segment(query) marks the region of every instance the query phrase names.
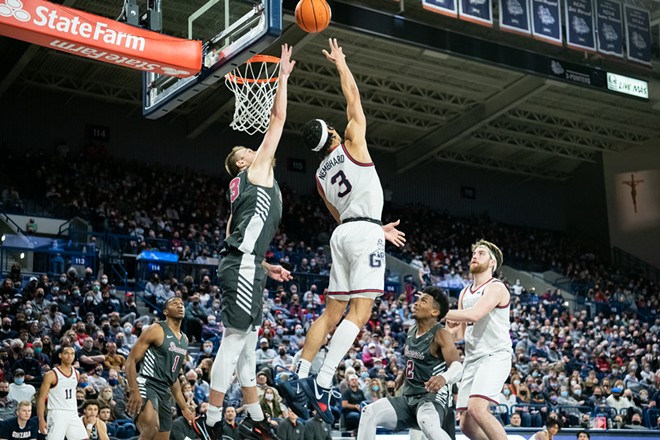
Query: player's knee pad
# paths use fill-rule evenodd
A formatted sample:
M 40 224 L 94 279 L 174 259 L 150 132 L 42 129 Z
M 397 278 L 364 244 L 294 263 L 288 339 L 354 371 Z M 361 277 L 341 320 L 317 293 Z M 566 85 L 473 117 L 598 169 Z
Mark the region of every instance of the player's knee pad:
M 257 343 L 258 337 L 258 331 L 252 331 L 245 335 L 244 348 L 240 354 L 236 367 L 237 376 L 239 384 L 243 387 L 252 387 L 256 386 L 256 376 L 255 372 L 256 368 L 256 353 L 254 349 Z
M 236 367 L 242 352 L 247 343 L 247 334 L 226 328 L 224 337 L 215 359 L 212 365 L 211 372 L 211 388 L 218 391 L 225 393 L 229 387 L 233 373 Z
M 424 434 L 429 438 L 437 438 L 437 431 L 442 430 L 441 425 L 440 417 L 434 405 L 429 402 L 427 402 L 418 408 L 417 419 L 418 424 Z

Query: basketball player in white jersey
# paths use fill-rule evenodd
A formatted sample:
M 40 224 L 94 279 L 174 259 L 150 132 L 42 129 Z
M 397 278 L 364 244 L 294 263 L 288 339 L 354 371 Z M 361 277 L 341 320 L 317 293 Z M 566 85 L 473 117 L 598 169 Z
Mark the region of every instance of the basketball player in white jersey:
M 71 347 L 64 347 L 59 355 L 62 364 L 45 374 L 39 393 L 37 403 L 37 411 L 39 422 L 39 432 L 47 435 L 47 440 L 64 440 L 65 436 L 69 440 L 86 440 L 88 435 L 84 425 L 78 414 L 76 398 L 76 388 L 78 384 L 78 373 L 72 366 L 75 356 L 75 350 Z M 47 421 L 45 417 L 46 397 L 48 401 Z
M 512 344 L 509 333 L 510 327 L 509 313 L 510 305 L 510 293 L 503 283 L 494 277 L 496 270 L 502 266 L 503 254 L 495 244 L 481 239 L 472 246 L 472 258 L 470 264 L 470 271 L 473 276 L 473 283 L 461 291 L 458 303 L 458 310 L 451 310 L 446 314 L 447 325 L 458 339 L 465 339 L 465 352 L 463 376 L 458 390 L 457 410 L 462 412 L 460 421 L 461 431 L 471 440 L 506 440 L 507 436 L 503 427 L 489 411 L 489 405 L 499 403 L 498 396 L 510 372 L 512 353 Z
M 309 330 L 296 372 L 301 380 L 294 385 L 301 385 L 291 394 L 286 394 L 293 409 L 298 412 L 302 392 L 324 422 L 331 424 L 334 420 L 330 406 L 331 384 L 336 368 L 371 315 L 375 298 L 383 294 L 385 265 L 385 238 L 400 247 L 405 242 L 404 234 L 396 229 L 397 222 L 382 226 L 380 221 L 383 207 L 383 191 L 368 149 L 366 139 L 366 120 L 361 104 L 358 87 L 345 59 L 342 49 L 335 39 L 329 39 L 330 52 L 322 51 L 327 59 L 336 66 L 340 77 L 342 90 L 347 102 L 347 124 L 343 141 L 337 131 L 319 118 L 308 122 L 303 131 L 303 138 L 309 149 L 325 154 L 316 173 L 317 187 L 329 210 L 339 225 L 332 234 L 331 245 L 332 264 L 325 310 Z M 323 364 L 316 378 L 308 377 L 311 363 L 330 332 L 339 322 L 350 302 L 350 310 L 333 335 Z

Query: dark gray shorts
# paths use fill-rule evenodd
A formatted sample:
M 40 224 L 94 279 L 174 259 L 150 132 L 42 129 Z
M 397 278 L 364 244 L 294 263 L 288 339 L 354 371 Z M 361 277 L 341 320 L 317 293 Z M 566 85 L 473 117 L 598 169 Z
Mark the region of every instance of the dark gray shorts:
M 157 382 L 142 376 L 138 376 L 138 384 L 142 400 L 141 414 L 148 402 L 151 402 L 155 411 L 158 413 L 159 421 L 159 432 L 170 432 L 172 427 L 173 418 L 172 409 L 173 402 L 171 390 L 166 384 Z M 139 413 L 135 420 L 139 419 Z
M 403 396 L 391 397 L 387 399 L 395 410 L 397 417 L 397 425 L 395 431 L 399 431 L 409 428 L 420 429 L 417 422 L 417 411 L 419 406 L 427 402 L 432 402 L 439 415 L 441 425 L 446 431 L 446 425 L 445 421 L 451 412 L 449 408 L 435 400 L 435 394 L 430 393 L 421 396 L 409 397 Z
M 254 327 L 259 327 L 262 321 L 263 311 L 263 291 L 265 287 L 267 277 L 261 264 L 261 260 L 250 254 L 229 254 L 223 258 L 220 264 L 220 282 L 222 290 L 222 320 L 223 326 L 243 331 L 247 331 Z

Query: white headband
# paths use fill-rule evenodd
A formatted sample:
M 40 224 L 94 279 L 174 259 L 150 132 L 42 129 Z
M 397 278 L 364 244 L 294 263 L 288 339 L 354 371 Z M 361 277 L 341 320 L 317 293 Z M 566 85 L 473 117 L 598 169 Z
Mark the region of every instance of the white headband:
M 312 151 L 317 152 L 321 150 L 325 144 L 327 140 L 328 136 L 328 132 L 326 123 L 322 120 L 320 119 L 316 119 L 321 125 L 322 132 L 320 140 L 318 144 L 315 148 L 312 149 Z

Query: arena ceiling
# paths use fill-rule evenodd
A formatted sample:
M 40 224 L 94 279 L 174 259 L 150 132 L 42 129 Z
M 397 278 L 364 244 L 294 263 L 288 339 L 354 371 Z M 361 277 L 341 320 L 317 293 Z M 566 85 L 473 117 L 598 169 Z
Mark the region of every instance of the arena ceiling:
M 333 25 L 321 34 L 306 34 L 295 26 L 292 15 L 285 15 L 284 40 L 295 46 L 296 72 L 290 79 L 287 130 L 298 131 L 311 115 L 334 121 L 344 121 L 345 115 L 344 102 L 336 72 L 321 53 L 331 36 L 339 39 L 358 83 L 369 124 L 368 133 L 371 147 L 396 156 L 399 172 L 404 173 L 423 162 L 436 160 L 555 180 L 567 180 L 582 163 L 596 161 L 599 152 L 620 153 L 643 146 L 660 144 L 660 61 L 656 57 L 654 70 L 592 56 L 585 60 L 585 54 L 433 14 L 423 10 L 419 1 L 368 0 L 360 4 L 435 26 L 578 63 L 585 61 L 617 72 L 651 80 L 651 99 L 647 102 L 531 75 L 526 73 L 447 54 Z M 38 87 L 128 105 L 141 112 L 142 94 L 141 74 L 136 71 L 88 60 L 2 37 L 0 41 L 0 51 L 7 62 L 1 68 L 0 97 L 10 88 Z M 190 139 L 196 137 L 213 124 L 229 124 L 234 106 L 232 96 L 223 84 L 217 84 L 171 113 L 167 118 L 187 118 Z M 122 3 L 90 0 L 65 0 L 64 5 L 112 18 L 119 15 Z M 660 0 L 635 0 L 637 5 L 651 9 L 656 45 L 660 26 Z M 163 8 L 174 8 L 183 16 L 190 14 L 184 0 L 163 0 Z M 277 55 L 279 46 L 268 51 Z

